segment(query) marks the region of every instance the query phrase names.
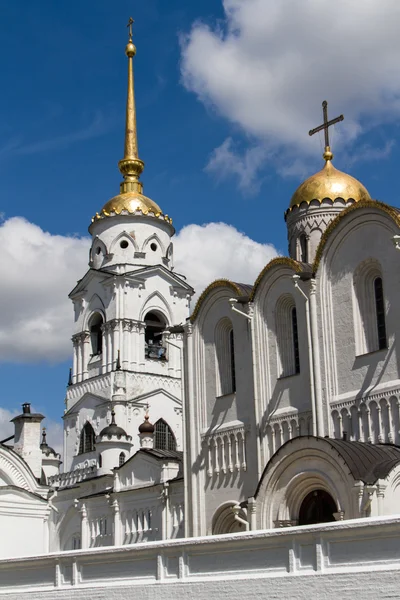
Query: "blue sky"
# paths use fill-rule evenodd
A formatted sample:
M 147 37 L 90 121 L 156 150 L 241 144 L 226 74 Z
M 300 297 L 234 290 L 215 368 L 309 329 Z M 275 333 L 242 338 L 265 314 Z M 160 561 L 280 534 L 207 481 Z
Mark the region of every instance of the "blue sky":
M 318 22 L 325 23 L 326 13 L 313 14 L 310 0 L 302 0 L 303 18 L 309 18 L 314 46 L 307 46 L 298 18 L 280 14 L 277 0 L 243 0 L 240 8 L 236 0 L 211 0 L 148 0 L 144 2 L 95 0 L 65 2 L 16 0 L 0 6 L 0 71 L 3 83 L 0 98 L 0 210 L 4 223 L 18 215 L 52 235 L 84 237 L 91 218 L 118 189 L 120 178 L 116 163 L 122 158 L 124 106 L 126 92 L 125 25 L 130 14 L 135 19 L 134 40 L 137 47 L 135 75 L 140 157 L 147 163 L 142 177 L 146 193 L 173 217 L 176 230 L 188 225 L 224 221 L 258 244 L 271 244 L 281 253 L 286 252 L 286 231 L 283 214 L 298 183 L 321 166 L 322 138 L 310 142 L 307 131 L 321 122 L 321 102 L 327 97 L 332 117 L 344 111 L 346 120 L 334 132 L 335 165 L 360 179 L 373 196 L 393 205 L 397 203 L 395 186 L 399 152 L 397 142 L 400 75 L 397 64 L 399 12 L 396 2 L 371 0 L 368 12 L 360 0 L 353 0 L 350 18 L 330 22 L 327 41 L 318 39 Z M 11 411 L 27 400 L 54 420 L 61 416 L 70 359 L 38 353 L 39 360 L 2 352 L 0 406 Z M 335 4 L 322 1 L 321 6 L 327 11 L 351 10 L 343 0 Z M 385 18 L 390 12 L 392 24 L 384 25 L 373 12 L 376 8 Z M 354 43 L 341 44 L 334 27 L 341 28 L 347 27 L 342 36 Z M 20 293 L 28 299 L 31 291 L 21 283 Z M 287 7 L 295 13 L 298 3 L 288 0 Z

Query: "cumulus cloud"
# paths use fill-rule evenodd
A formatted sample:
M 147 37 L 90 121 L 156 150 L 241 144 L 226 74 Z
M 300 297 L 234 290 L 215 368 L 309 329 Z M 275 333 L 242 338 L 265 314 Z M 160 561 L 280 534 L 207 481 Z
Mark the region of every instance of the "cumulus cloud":
M 1 292 L 0 297 L 0 361 L 34 361 L 47 360 L 56 362 L 63 360 L 71 354 L 71 337 L 73 322 L 73 311 L 68 295 L 78 279 L 82 277 L 87 269 L 89 242 L 88 238 L 79 238 L 55 235 L 45 232 L 39 227 L 18 216 L 0 223 L 0 246 L 2 259 L 0 265 Z
M 87 269 L 88 250 L 90 245 L 90 239 L 55 235 L 45 232 L 39 227 L 19 217 L 6 220 L 0 226 L 0 249 L 2 260 L 0 267 L 1 292 L 0 297 L 0 361 L 35 362 L 44 360 L 54 362 L 65 360 L 72 355 L 71 337 L 73 322 L 72 304 L 68 298 L 68 294 L 77 280 L 83 276 Z M 188 225 L 179 232 L 175 239 L 175 271 L 185 274 L 192 285 L 199 292 L 215 279 L 223 277 L 246 283 L 252 283 L 258 273 L 267 262 L 277 254 L 273 246 L 256 242 L 225 223 L 210 223 L 206 225 Z
M 214 149 L 206 166 L 205 170 L 215 175 L 216 179 L 221 180 L 225 179 L 233 174 L 237 176 L 240 189 L 249 193 L 258 193 L 261 182 L 258 176 L 264 165 L 264 162 L 268 154 L 267 149 L 259 145 L 245 149 L 242 153 L 236 148 L 232 138 L 228 137 L 218 148 Z
M 253 240 L 233 227 L 224 223 L 210 223 L 201 226 L 192 224 L 185 227 L 180 231 L 174 243 L 175 270 L 185 275 L 198 294 L 212 281 L 219 278 L 227 278 L 240 283 L 247 283 L 252 284 L 260 271 L 268 262 L 278 254 L 273 245 L 269 244 L 262 244 Z
M 46 426 L 47 436 L 47 441 L 48 445 L 54 448 L 58 453 L 62 454 L 63 448 L 63 429 L 61 424 L 46 418 L 42 425 Z M 9 421 L 20 413 L 22 411 L 17 409 L 11 411 L 0 407 L 0 441 L 4 440 L 13 435 L 14 433 L 14 424 Z M 8 444 L 13 445 L 13 439 L 6 443 Z M 33 406 L 32 408 L 32 412 L 36 412 Z
M 198 21 L 182 40 L 181 72 L 183 84 L 202 101 L 244 131 L 250 140 L 248 144 L 256 149 L 255 164 L 260 154 L 259 146 L 277 154 L 276 162 L 296 163 L 287 167 L 287 173 L 299 173 L 304 167 L 299 157 L 318 156 L 321 142 L 317 135 L 310 138 L 307 132 L 322 122 L 321 101 L 328 99 L 331 118 L 343 112 L 346 120 L 335 129 L 335 149 L 341 146 L 350 151 L 355 141 L 371 127 L 397 119 L 400 113 L 400 63 L 397 58 L 400 50 L 400 3 L 396 0 L 335 0 L 285 0 L 222 0 L 226 18 L 214 26 Z M 230 142 L 225 142 L 225 149 L 230 150 Z M 235 173 L 235 165 L 230 172 Z

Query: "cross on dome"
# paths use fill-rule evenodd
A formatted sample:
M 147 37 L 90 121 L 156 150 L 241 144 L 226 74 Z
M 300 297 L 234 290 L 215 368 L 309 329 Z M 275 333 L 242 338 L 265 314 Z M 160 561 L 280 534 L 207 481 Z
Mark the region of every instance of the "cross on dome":
M 132 17 L 129 17 L 128 23 L 127 26 L 129 29 L 129 40 L 131 43 L 132 39 L 132 26 L 134 23 L 134 21 Z
M 333 156 L 330 149 L 329 134 L 329 127 L 335 124 L 344 120 L 343 114 L 329 121 L 328 118 L 328 104 L 325 99 L 322 104 L 323 112 L 323 117 L 324 121 L 323 124 L 309 131 L 309 137 L 320 131 L 324 130 L 325 142 L 325 151 L 323 156 L 325 160 L 332 160 Z

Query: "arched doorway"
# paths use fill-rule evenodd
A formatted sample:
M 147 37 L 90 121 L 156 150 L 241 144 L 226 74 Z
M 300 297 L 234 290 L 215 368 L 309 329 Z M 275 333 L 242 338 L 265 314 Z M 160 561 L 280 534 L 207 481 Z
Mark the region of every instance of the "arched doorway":
M 337 512 L 337 507 L 335 502 L 330 494 L 324 490 L 314 490 L 305 496 L 300 508 L 298 522 L 299 525 L 308 525 L 320 523 L 332 522 L 336 520 L 333 514 Z

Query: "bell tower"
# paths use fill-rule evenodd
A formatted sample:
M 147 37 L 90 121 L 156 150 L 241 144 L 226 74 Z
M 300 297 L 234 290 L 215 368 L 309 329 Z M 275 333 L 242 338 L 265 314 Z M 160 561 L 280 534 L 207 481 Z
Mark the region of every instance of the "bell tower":
M 127 459 L 140 448 L 139 427 L 149 406 L 155 419 L 162 419 L 169 423 L 180 449 L 182 442 L 182 405 L 181 370 L 182 334 L 176 333 L 189 315 L 190 301 L 193 290 L 184 277 L 173 272 L 173 240 L 174 230 L 171 218 L 162 211 L 158 204 L 143 194 L 143 185 L 140 179 L 145 163 L 139 158 L 134 87 L 133 59 L 136 53 L 132 38 L 132 22 L 130 18 L 128 42 L 125 49 L 128 67 L 124 155 L 118 165 L 123 178 L 118 195 L 109 200 L 93 218 L 89 229 L 92 239 L 89 261 L 89 269 L 70 294 L 74 307 L 73 364 L 67 392 L 64 419 L 64 469 L 84 478 L 117 466 L 109 464 L 108 456 L 119 456 L 118 443 Z M 125 437 L 112 436 L 107 442 L 109 450 L 106 461 L 101 458 L 101 432 L 113 424 L 125 432 Z M 115 452 L 109 449 L 115 444 Z

